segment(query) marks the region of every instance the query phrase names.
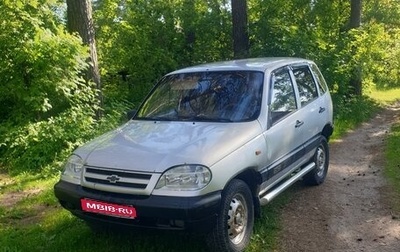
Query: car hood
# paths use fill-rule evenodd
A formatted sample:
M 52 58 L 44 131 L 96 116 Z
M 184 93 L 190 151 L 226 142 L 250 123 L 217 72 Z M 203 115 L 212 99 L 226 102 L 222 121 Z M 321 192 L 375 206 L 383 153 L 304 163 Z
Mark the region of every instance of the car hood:
M 123 126 L 113 131 L 107 133 L 97 138 L 85 145 L 77 149 L 74 153 L 80 156 L 85 160 L 86 165 L 92 166 L 101 167 L 148 172 L 162 172 L 171 167 L 182 164 L 201 164 L 210 166 L 262 133 L 258 121 L 245 122 L 241 123 L 179 122 L 130 121 Z

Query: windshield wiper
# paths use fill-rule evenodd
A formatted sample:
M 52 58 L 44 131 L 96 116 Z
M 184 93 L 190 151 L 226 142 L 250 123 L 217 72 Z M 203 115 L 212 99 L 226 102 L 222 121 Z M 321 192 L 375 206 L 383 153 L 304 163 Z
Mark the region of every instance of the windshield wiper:
M 169 121 L 173 120 L 169 117 L 157 116 L 153 116 L 155 117 L 137 117 L 133 119 L 141 120 L 156 121 Z
M 157 121 L 190 121 L 209 122 L 233 122 L 231 119 L 227 118 L 220 118 L 212 117 L 204 115 L 195 115 L 197 116 L 191 115 L 193 116 L 180 116 L 172 118 L 172 117 L 161 116 L 143 117 L 136 117 L 133 119 L 138 120 Z
M 204 115 L 198 115 L 196 116 L 179 116 L 179 119 L 187 121 L 194 121 L 217 122 L 234 122 L 228 118 L 221 118 L 211 117 Z

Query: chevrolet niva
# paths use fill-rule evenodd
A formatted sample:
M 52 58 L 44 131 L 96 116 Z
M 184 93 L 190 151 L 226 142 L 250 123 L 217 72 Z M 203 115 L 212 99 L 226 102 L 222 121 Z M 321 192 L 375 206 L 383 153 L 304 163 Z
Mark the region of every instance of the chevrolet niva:
M 62 206 L 89 224 L 113 224 L 137 227 L 204 232 L 207 243 L 212 251 L 241 251 L 249 244 L 255 217 L 260 217 L 260 206 L 265 205 L 287 188 L 300 179 L 311 185 L 320 185 L 327 175 L 329 159 L 328 141 L 333 131 L 332 102 L 326 82 L 315 63 L 309 60 L 296 58 L 258 58 L 205 64 L 175 71 L 164 76 L 153 89 L 131 119 L 120 127 L 97 138 L 75 150 L 66 163 L 60 181 L 54 186 L 55 194 Z

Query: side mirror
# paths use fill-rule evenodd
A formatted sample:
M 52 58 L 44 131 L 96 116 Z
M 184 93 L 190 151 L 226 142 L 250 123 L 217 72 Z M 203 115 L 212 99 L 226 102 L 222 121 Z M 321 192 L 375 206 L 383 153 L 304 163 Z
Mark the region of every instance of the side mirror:
M 126 114 L 128 120 L 130 120 L 136 115 L 137 111 L 138 110 L 133 109 L 133 110 L 128 111 Z

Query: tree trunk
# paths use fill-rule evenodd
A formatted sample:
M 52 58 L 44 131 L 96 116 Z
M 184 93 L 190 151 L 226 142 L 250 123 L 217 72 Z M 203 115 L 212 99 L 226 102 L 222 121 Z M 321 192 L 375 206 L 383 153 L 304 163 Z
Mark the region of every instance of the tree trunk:
M 195 6 L 195 2 L 192 0 L 185 0 L 183 3 L 183 9 L 185 10 L 182 16 L 182 26 L 185 37 L 184 52 L 184 65 L 190 66 L 189 65 L 193 64 L 193 56 L 196 39 L 195 25 L 193 21 L 193 14 L 196 13 Z
M 360 0 L 351 0 L 351 11 L 350 16 L 349 29 L 358 28 L 361 26 L 362 1 Z
M 351 0 L 351 10 L 349 24 L 349 30 L 353 29 L 357 29 L 361 26 L 362 4 L 362 0 Z M 356 67 L 355 65 L 352 74 L 352 76 L 349 83 L 352 90 L 351 90 L 353 95 L 361 96 L 362 94 L 362 71 L 361 67 L 357 65 Z
M 100 73 L 99 71 L 95 38 L 95 34 L 93 21 L 92 16 L 92 8 L 90 0 L 67 0 L 67 30 L 71 33 L 77 32 L 82 39 L 83 43 L 89 46 L 90 52 L 89 65 L 90 65 L 85 79 L 88 83 L 91 79 L 95 84 L 97 89 L 98 95 L 98 101 L 101 108 L 103 101 L 101 89 Z M 99 109 L 96 113 L 98 120 L 101 116 L 101 110 Z
M 232 24 L 233 40 L 234 58 L 245 58 L 249 56 L 249 40 L 248 33 L 247 1 L 245 0 L 231 0 L 232 12 Z

